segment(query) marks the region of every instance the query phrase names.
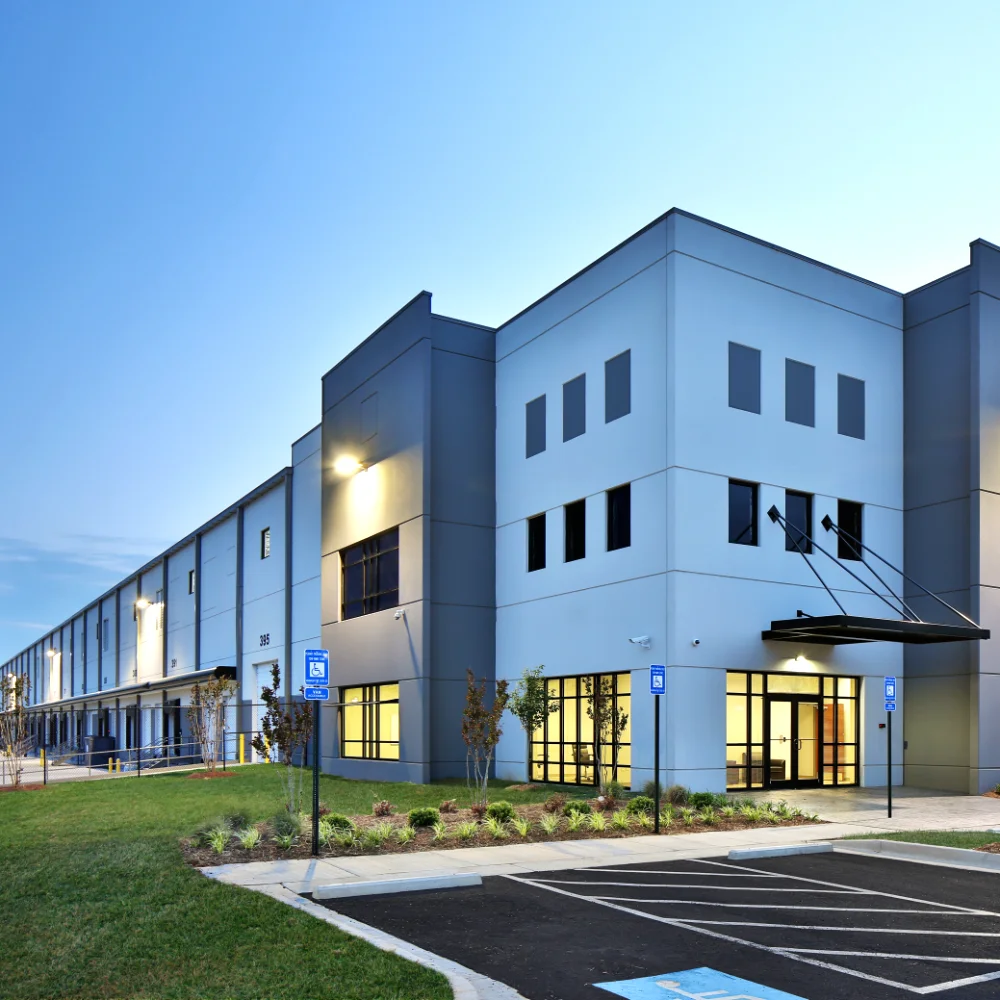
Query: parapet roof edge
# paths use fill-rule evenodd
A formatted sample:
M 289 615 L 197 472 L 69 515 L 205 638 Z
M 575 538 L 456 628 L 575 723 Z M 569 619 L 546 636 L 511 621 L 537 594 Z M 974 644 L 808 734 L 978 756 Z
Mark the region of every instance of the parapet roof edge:
M 322 421 L 301 435 L 291 443 L 291 448 L 293 448 L 307 437 L 318 429 L 322 427 Z
M 667 219 L 672 215 L 678 215 L 713 227 L 720 230 L 843 276 L 866 284 L 877 289 L 899 297 L 905 294 L 897 290 L 799 253 L 679 208 L 673 207 L 576 272 L 497 327 L 497 332 L 510 324 L 632 241 Z
M 232 516 L 242 506 L 268 492 L 293 473 L 292 467 L 287 466 L 175 543 L 152 558 L 93 600 L 87 603 L 66 619 L 49 629 L 45 630 L 41 637 L 2 662 L 6 666 L 44 640 L 69 625 L 82 613 L 105 600 L 126 584 L 193 542 L 196 537 Z
M 910 296 L 930 288 L 937 284 L 945 281 L 963 272 L 967 271 L 971 268 L 971 264 L 967 264 L 932 280 L 905 293 L 906 297 Z

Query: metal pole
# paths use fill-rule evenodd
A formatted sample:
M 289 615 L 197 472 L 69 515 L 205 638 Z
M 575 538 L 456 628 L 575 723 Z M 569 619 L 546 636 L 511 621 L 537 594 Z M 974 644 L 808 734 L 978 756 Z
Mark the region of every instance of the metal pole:
M 655 694 L 654 699 L 654 834 L 660 834 L 660 784 L 659 780 L 660 766 L 660 694 Z
M 313 778 L 312 811 L 312 856 L 319 856 L 319 770 L 320 746 L 319 740 L 320 722 L 319 701 L 313 701 Z
M 137 759 L 136 776 L 141 776 L 142 729 L 141 699 L 141 695 L 136 695 L 136 724 L 135 728 L 136 732 Z
M 47 713 L 43 712 L 43 784 L 47 784 L 48 768 L 48 764 L 49 730 Z
M 891 743 L 892 735 L 892 730 L 891 721 L 893 713 L 887 710 L 887 790 L 888 818 L 892 818 L 892 747 Z

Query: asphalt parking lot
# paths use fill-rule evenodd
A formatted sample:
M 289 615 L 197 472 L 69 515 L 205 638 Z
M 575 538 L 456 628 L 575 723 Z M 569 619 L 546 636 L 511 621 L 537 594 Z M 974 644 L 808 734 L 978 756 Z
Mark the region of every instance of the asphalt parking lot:
M 1000 998 L 1000 875 L 849 855 L 840 852 L 740 862 L 719 858 L 557 871 L 485 879 L 482 887 L 329 901 L 329 907 L 509 984 L 531 1000 L 608 1000 L 612 997 L 711 1000 L 887 1000 L 913 994 L 963 1000 Z

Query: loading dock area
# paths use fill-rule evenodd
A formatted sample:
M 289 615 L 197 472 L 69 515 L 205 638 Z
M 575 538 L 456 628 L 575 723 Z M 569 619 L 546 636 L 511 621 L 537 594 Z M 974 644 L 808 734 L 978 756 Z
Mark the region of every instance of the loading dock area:
M 913 995 L 938 995 L 949 1000 L 984 1000 L 1000 994 L 1000 875 L 838 853 L 732 862 L 724 857 L 552 871 L 484 879 L 482 887 L 334 901 L 324 905 L 511 985 L 530 1000 L 606 1000 L 613 995 L 681 1000 L 688 997 L 826 1000 L 885 1000 Z M 755 986 L 736 993 L 729 984 L 738 979 Z M 649 977 L 650 982 L 630 987 L 621 984 Z

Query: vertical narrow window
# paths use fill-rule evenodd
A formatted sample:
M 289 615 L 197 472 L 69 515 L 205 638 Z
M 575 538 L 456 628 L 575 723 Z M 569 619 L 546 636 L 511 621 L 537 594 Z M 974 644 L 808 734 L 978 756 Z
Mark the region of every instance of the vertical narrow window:
M 811 427 L 815 427 L 815 368 L 810 365 L 790 359 L 785 360 L 785 418 L 787 422 L 792 422 Z
M 268 527 L 261 531 L 261 540 L 260 549 L 261 553 L 260 558 L 263 559 L 268 558 L 270 554 L 271 542 L 271 537 L 270 528 Z
M 862 504 L 856 502 L 840 499 L 838 503 L 837 525 L 841 532 L 838 536 L 838 558 L 848 560 L 860 560 L 862 556 L 863 530 Z M 856 545 L 851 539 L 861 544 Z
M 101 627 L 101 634 L 102 652 L 108 652 L 109 650 L 110 639 L 109 620 L 108 618 L 104 618 Z
M 546 450 L 546 396 L 542 395 L 526 404 L 526 457 L 529 458 Z
M 585 557 L 586 511 L 586 499 L 582 499 L 564 506 L 565 532 L 565 562 L 574 561 Z
M 631 542 L 630 484 L 625 484 L 606 492 L 607 514 L 607 550 L 611 551 L 629 547 Z
M 163 628 L 165 603 L 164 600 L 164 592 L 161 588 L 155 592 L 156 616 L 156 629 L 161 632 Z
M 188 594 L 193 595 L 195 591 L 195 570 L 193 569 L 188 571 Z
M 563 385 L 563 441 L 565 442 L 584 434 L 586 430 L 586 374 L 582 374 Z
M 838 434 L 864 440 L 865 436 L 865 382 L 839 373 L 838 378 Z
M 630 349 L 605 362 L 605 422 L 609 423 L 631 413 Z
M 528 571 L 531 572 L 546 568 L 546 516 L 544 512 L 535 516 L 528 518 Z
M 785 516 L 788 532 L 785 539 L 785 547 L 787 551 L 811 553 L 812 515 L 813 499 L 812 495 L 796 491 L 786 490 L 785 505 Z
M 733 480 L 729 480 L 729 543 L 748 545 L 757 545 L 757 484 Z
M 729 342 L 729 407 L 760 414 L 761 410 L 760 365 L 761 351 L 740 344 Z

